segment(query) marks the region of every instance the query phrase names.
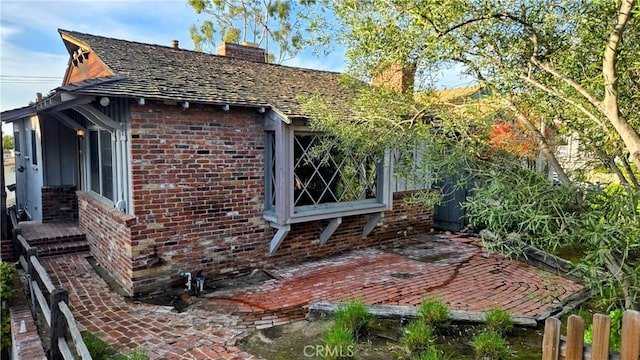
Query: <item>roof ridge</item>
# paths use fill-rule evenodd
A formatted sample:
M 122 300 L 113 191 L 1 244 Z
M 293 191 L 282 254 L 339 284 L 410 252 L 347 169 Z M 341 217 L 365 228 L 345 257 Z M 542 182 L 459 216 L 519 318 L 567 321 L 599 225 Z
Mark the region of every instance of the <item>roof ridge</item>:
M 116 38 L 80 32 L 79 31 L 69 30 L 58 28 L 59 34 L 65 33 L 71 36 L 75 34 L 82 36 L 87 36 L 104 39 L 112 41 L 117 41 L 139 45 L 151 46 L 168 50 L 186 52 L 196 54 L 199 56 L 208 56 L 223 59 L 228 59 L 231 61 L 236 61 L 247 62 L 252 64 L 256 64 L 271 66 L 302 70 L 307 71 L 324 73 L 335 74 L 342 74 L 341 72 L 306 68 L 305 67 L 284 65 L 265 62 L 261 62 L 235 58 L 199 51 L 182 48 L 175 48 L 168 45 L 154 44 Z

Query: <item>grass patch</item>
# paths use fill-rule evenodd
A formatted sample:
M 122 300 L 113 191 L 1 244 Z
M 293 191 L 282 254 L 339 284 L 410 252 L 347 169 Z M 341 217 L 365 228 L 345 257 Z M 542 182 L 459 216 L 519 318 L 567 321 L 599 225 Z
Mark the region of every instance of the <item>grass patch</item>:
M 434 341 L 433 331 L 431 326 L 421 321 L 413 321 L 407 325 L 403 337 L 403 342 L 409 351 L 413 354 L 419 354 L 428 350 Z
M 92 359 L 97 360 L 109 360 L 118 359 L 118 353 L 110 345 L 93 334 L 89 332 L 83 332 L 82 335 L 83 340 L 88 350 L 91 355 Z
M 426 351 L 424 351 L 417 356 L 414 357 L 413 360 L 449 360 L 451 357 L 447 355 L 433 347 L 429 347 Z
M 424 300 L 418 310 L 418 316 L 420 321 L 434 328 L 441 327 L 445 325 L 449 322 L 450 316 L 450 310 L 447 304 L 442 301 L 438 299 L 429 298 Z
M 130 355 L 123 355 L 118 353 L 113 347 L 90 332 L 83 332 L 82 335 L 83 340 L 93 360 L 149 360 L 148 355 L 143 351 L 137 349 Z
M 485 313 L 486 330 L 497 333 L 503 335 L 509 334 L 513 329 L 514 324 L 513 319 L 510 313 L 504 310 L 497 308 L 495 308 Z
M 351 330 L 337 324 L 333 324 L 335 325 L 324 332 L 323 337 L 325 345 L 323 349 L 323 359 L 332 360 L 343 358 L 353 358 L 355 354 L 355 341 L 353 332 Z
M 349 302 L 339 307 L 334 316 L 335 326 L 342 327 L 352 332 L 356 339 L 362 334 L 368 322 L 370 321 L 371 317 L 367 310 L 366 306 L 361 302 L 357 301 Z
M 500 334 L 489 331 L 483 331 L 474 337 L 471 344 L 474 349 L 477 359 L 506 360 L 510 354 L 510 350 L 507 342 Z

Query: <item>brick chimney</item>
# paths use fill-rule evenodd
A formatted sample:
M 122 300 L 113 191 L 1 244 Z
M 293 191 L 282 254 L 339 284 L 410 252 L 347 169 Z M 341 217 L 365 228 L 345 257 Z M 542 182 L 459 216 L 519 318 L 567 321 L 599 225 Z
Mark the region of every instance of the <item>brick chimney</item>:
M 217 55 L 222 56 L 251 61 L 258 62 L 266 63 L 266 54 L 265 50 L 258 47 L 257 44 L 248 43 L 244 43 L 243 45 L 225 42 L 224 42 L 217 46 Z
M 395 63 L 384 67 L 373 75 L 372 84 L 374 86 L 380 86 L 385 87 L 399 93 L 408 93 L 413 91 L 414 82 L 416 69 L 415 65 L 404 65 L 399 63 Z
M 178 47 L 179 49 L 179 40 L 172 40 L 172 47 L 177 49 Z

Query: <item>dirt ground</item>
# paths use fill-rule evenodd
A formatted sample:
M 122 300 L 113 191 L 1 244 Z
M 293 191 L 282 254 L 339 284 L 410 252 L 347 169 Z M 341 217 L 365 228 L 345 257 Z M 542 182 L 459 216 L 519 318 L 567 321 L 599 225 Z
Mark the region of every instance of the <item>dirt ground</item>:
M 316 351 L 316 346 L 320 345 L 320 350 L 323 342 L 322 333 L 333 325 L 332 321 L 300 321 L 291 324 L 274 327 L 254 332 L 240 343 L 239 347 L 252 354 L 257 355 L 267 360 L 322 359 L 321 351 Z M 401 342 L 404 327 L 396 321 L 388 320 L 373 320 L 368 327 L 368 334 L 357 342 L 355 358 L 363 360 L 380 360 L 393 359 L 398 360 L 413 359 Z M 482 330 L 480 326 L 467 326 L 451 325 L 440 333 L 435 342 L 435 346 L 453 359 L 460 360 L 475 359 L 470 343 L 473 335 Z M 543 329 L 517 329 L 508 339 L 512 353 L 511 359 L 518 360 L 540 360 Z

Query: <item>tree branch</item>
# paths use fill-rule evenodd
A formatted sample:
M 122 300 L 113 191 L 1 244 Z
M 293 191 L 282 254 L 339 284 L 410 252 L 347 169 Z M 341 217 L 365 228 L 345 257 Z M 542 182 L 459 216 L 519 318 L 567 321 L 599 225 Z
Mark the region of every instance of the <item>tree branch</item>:
M 602 111 L 604 112 L 603 103 L 584 88 L 584 87 L 558 70 L 549 63 L 540 61 L 534 55 L 530 59 L 531 63 L 564 82 L 573 88 L 592 104 Z
M 575 107 L 597 124 L 608 134 L 609 130 L 604 122 L 601 120 L 594 114 L 583 106 L 583 105 L 576 101 L 567 97 L 558 90 L 547 86 L 534 79 L 529 76 L 519 75 L 519 77 L 529 83 L 535 87 L 568 103 Z

